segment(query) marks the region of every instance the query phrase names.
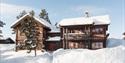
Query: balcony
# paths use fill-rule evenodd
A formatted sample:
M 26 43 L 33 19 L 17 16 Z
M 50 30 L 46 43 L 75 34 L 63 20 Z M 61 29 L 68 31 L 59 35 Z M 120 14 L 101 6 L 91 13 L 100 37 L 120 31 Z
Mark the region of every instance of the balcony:
M 91 37 L 93 37 L 92 40 L 105 40 L 109 35 L 110 34 L 103 35 L 105 34 L 95 34 Z
M 64 35 L 65 39 L 70 40 L 105 40 L 106 38 L 106 36 L 107 38 L 109 34 L 106 35 L 102 34 L 94 34 L 94 35 L 90 37 L 90 35 L 89 34 L 81 33 L 66 33 L 68 34 L 65 33 Z
M 91 38 L 88 36 L 91 36 L 84 33 L 67 33 L 69 34 L 64 34 L 65 39 L 70 40 L 87 40 Z

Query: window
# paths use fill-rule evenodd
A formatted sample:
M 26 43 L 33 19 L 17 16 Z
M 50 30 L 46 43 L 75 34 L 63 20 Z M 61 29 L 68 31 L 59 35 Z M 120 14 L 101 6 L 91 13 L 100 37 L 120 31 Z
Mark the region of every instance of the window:
M 92 48 L 96 48 L 94 49 L 99 48 L 103 48 L 103 43 L 101 42 L 95 42 L 93 43 L 92 44 Z
M 104 32 L 103 28 L 96 28 L 91 31 L 94 33 L 99 33 L 99 34 Z
M 69 42 L 69 48 L 78 48 L 78 45 L 80 45 L 76 42 Z

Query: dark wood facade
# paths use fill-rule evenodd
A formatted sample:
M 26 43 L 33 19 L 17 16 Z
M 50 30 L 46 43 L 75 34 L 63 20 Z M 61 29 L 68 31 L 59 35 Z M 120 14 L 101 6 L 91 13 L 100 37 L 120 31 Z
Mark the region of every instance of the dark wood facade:
M 48 35 L 48 39 L 46 40 L 44 44 L 45 44 L 45 49 L 49 51 L 53 51 L 58 49 L 62 47 L 62 44 L 60 40 L 60 36 L 60 32 L 48 32 L 47 35 Z M 59 38 L 55 38 L 52 40 L 47 40 L 54 37 L 59 37 Z
M 106 46 L 106 41 L 109 34 L 106 34 L 106 32 L 108 29 L 108 25 L 73 25 L 71 26 L 62 26 L 60 27 L 61 33 L 61 41 L 63 44 L 63 48 L 67 49 L 74 48 L 81 48 L 94 49 L 105 48 Z
M 61 48 L 62 45 L 60 41 L 55 41 L 57 40 L 53 41 L 44 41 L 46 42 L 45 45 L 45 49 L 48 51 L 54 51 L 60 48 Z

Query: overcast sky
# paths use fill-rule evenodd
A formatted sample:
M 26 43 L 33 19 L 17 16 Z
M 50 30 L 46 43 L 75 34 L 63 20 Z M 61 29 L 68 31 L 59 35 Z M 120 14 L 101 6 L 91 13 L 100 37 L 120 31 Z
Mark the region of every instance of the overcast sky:
M 50 19 L 52 23 L 53 24 L 54 24 L 65 18 L 71 18 L 80 17 L 84 16 L 84 12 L 87 10 L 89 11 L 91 16 L 106 15 L 106 14 L 110 15 L 111 23 L 109 27 L 109 29 L 110 37 L 121 38 L 122 38 L 122 33 L 125 32 L 125 0 L 0 0 L 0 20 L 6 23 L 6 24 L 3 29 L 3 33 L 5 38 L 10 37 L 14 38 L 15 36 L 10 33 L 12 33 L 12 29 L 10 29 L 10 28 L 12 24 L 16 19 L 16 16 L 23 10 L 29 11 L 34 10 L 36 12 L 36 16 L 38 16 L 38 12 L 39 13 L 41 9 L 46 9 L 49 14 Z

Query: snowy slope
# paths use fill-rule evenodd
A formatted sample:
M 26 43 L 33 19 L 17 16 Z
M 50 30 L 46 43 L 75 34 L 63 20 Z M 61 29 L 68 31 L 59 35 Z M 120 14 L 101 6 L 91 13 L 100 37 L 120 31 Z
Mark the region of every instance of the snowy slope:
M 125 63 L 125 47 L 121 46 L 120 46 L 113 48 L 109 48 L 97 50 L 94 51 L 85 49 L 81 49 L 67 50 L 61 50 L 55 53 L 54 56 L 53 63 Z
M 30 54 L 26 53 L 28 51 L 24 50 L 17 52 L 14 51 L 14 45 L 6 45 L 0 44 L 0 63 L 125 63 L 125 40 L 111 38 L 109 39 L 108 40 L 108 48 L 101 49 L 97 50 L 79 49 L 69 49 L 63 50 L 65 49 L 59 49 L 53 52 L 54 53 L 46 52 L 37 51 L 37 55 L 38 56 L 34 57 L 34 52 L 33 50 Z

